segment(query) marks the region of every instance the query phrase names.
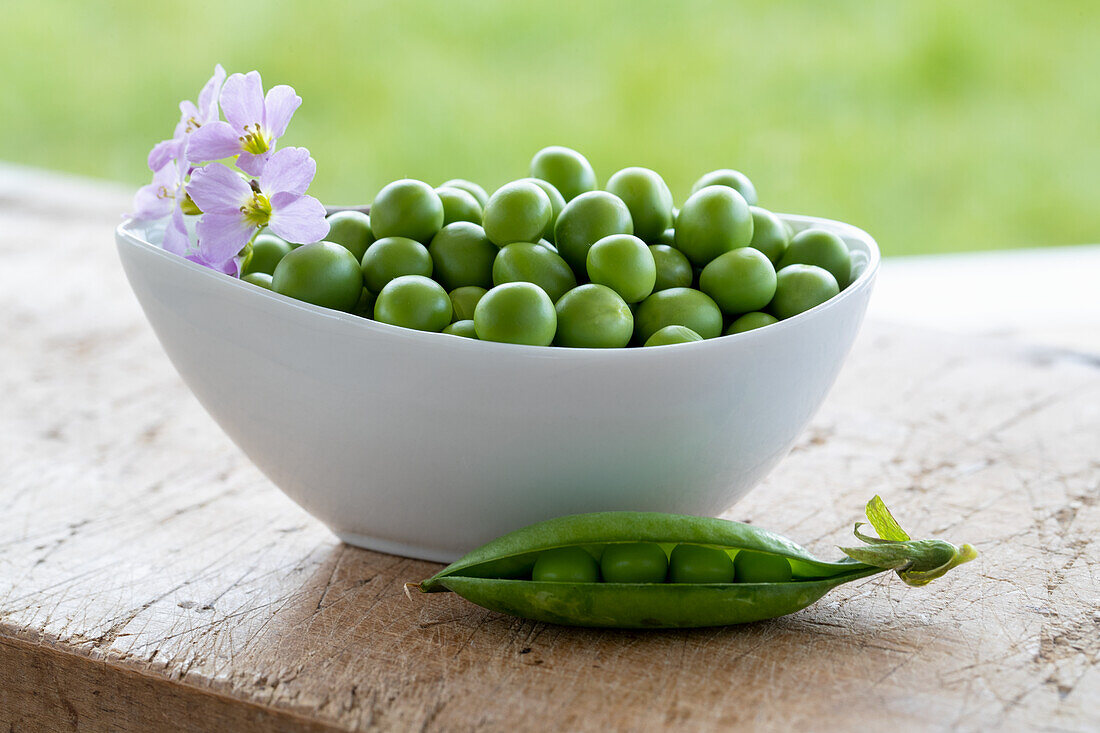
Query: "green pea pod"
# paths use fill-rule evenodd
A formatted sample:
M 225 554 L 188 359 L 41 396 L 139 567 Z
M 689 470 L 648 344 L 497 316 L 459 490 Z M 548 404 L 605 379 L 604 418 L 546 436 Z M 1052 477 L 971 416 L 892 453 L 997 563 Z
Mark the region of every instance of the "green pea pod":
M 822 562 L 800 546 L 775 533 L 746 524 L 714 518 L 646 512 L 606 512 L 559 517 L 512 532 L 476 549 L 418 586 L 422 592 L 452 591 L 480 606 L 514 616 L 563 625 L 617 628 L 684 628 L 736 624 L 783 616 L 809 606 L 838 585 L 892 569 L 909 585 L 921 586 L 978 555 L 969 544 L 959 548 L 941 540 L 910 540 L 877 495 L 867 505 L 867 518 L 879 534 L 878 539 L 862 534 L 856 524 L 855 535 L 869 546 L 857 548 L 840 548 L 848 557 L 838 562 Z M 791 567 L 791 578 L 782 582 L 671 583 L 552 582 L 531 580 L 531 571 L 540 553 L 557 548 L 582 547 L 597 559 L 608 544 L 654 542 L 668 552 L 681 542 L 724 550 L 731 557 L 744 550 L 786 558 Z

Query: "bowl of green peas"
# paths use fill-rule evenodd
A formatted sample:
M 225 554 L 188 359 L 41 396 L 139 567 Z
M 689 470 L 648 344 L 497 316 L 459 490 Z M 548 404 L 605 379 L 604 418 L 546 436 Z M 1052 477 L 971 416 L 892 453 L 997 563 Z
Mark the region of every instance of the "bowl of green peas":
M 861 325 L 878 267 L 879 251 L 870 235 L 848 224 L 815 217 L 777 214 L 759 206 L 753 182 L 736 170 L 720 169 L 702 176 L 678 207 L 659 173 L 626 167 L 599 186 L 591 164 L 576 151 L 552 146 L 536 153 L 528 175 L 488 192 L 474 182 L 455 179 L 435 188 L 419 181 L 399 180 L 382 187 L 369 206 L 331 208 L 326 240 L 298 245 L 262 233 L 245 249 L 239 278 L 210 270 L 161 249 L 156 225 L 127 219 L 116 232 L 125 273 L 163 347 L 183 379 L 225 432 L 278 487 L 351 545 L 446 562 L 514 528 L 562 515 L 617 510 L 713 515 L 723 512 L 752 488 L 784 457 L 830 390 Z

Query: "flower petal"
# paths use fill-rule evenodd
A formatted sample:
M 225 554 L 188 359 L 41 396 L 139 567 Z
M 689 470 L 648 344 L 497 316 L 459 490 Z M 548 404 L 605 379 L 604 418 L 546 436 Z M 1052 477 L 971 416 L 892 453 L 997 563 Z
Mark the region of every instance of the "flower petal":
M 310 196 L 298 195 L 287 192 L 280 192 L 271 197 L 272 213 L 268 226 L 275 234 L 292 243 L 310 243 L 322 240 L 328 234 L 329 225 L 325 218 L 325 208 L 318 200 Z
M 186 158 L 191 162 L 204 162 L 221 159 L 232 156 L 240 152 L 241 142 L 238 135 L 229 124 L 221 121 L 216 121 L 204 125 L 187 137 Z
M 191 242 L 184 222 L 182 213 L 179 207 L 175 207 L 172 213 L 172 217 L 166 228 L 161 245 L 164 250 L 179 255 L 185 255 L 191 248 Z
M 198 99 L 198 111 L 201 115 L 199 121 L 204 124 L 218 119 L 218 100 L 219 94 L 226 78 L 226 71 L 221 65 L 217 63 L 213 75 L 200 92 Z
M 154 174 L 151 183 L 142 187 L 136 192 L 133 202 L 133 217 L 144 220 L 153 220 L 168 216 L 176 205 L 176 201 L 179 194 L 181 183 L 178 166 L 174 160 L 170 160 Z
M 155 181 L 140 188 L 134 195 L 132 216 L 140 220 L 153 220 L 162 218 L 170 214 L 175 202 L 173 198 L 168 198 L 161 195 L 164 187 Z
M 234 257 L 224 262 L 211 262 L 204 257 L 201 252 L 196 251 L 185 256 L 185 258 L 202 266 L 216 271 L 236 277 L 238 276 L 239 264 L 238 258 Z
M 186 188 L 187 192 L 201 211 L 208 213 L 232 213 L 239 216 L 241 207 L 252 197 L 252 191 L 249 185 L 240 175 L 221 163 L 212 163 L 194 171 Z
M 223 86 L 220 98 L 221 107 L 229 124 L 238 131 L 243 131 L 246 125 L 256 125 L 263 121 L 264 102 L 261 77 L 258 71 L 251 71 L 246 75 L 234 74 L 229 77 Z
M 256 231 L 256 227 L 250 224 L 239 211 L 234 213 L 205 213 L 198 223 L 199 250 L 205 261 L 212 263 L 222 263 L 238 254 Z
M 158 142 L 150 152 L 147 161 L 150 169 L 155 172 L 159 171 L 167 165 L 173 159 L 179 158 L 186 143 L 185 139 L 179 138 L 175 138 Z
M 283 191 L 297 194 L 304 194 L 316 174 L 316 162 L 311 158 L 308 149 L 300 147 L 292 147 L 279 150 L 270 156 L 259 180 L 261 189 L 270 196 Z
M 268 91 L 265 100 L 263 131 L 268 138 L 273 141 L 283 135 L 293 115 L 302 102 L 302 98 L 298 96 L 292 87 L 285 85 L 277 85 Z
M 249 175 L 258 178 L 264 172 L 267 161 L 271 156 L 271 152 L 269 151 L 258 155 L 245 152 L 241 152 L 236 162 L 237 167 Z
M 180 113 L 180 121 L 176 128 L 177 136 L 188 133 L 197 127 L 194 123 L 197 122 L 201 124 L 201 113 L 196 105 L 188 100 L 180 101 L 179 107 Z
M 225 274 L 235 277 L 239 277 L 240 261 L 240 257 L 234 257 L 218 266 L 211 265 L 212 269 L 215 269 Z

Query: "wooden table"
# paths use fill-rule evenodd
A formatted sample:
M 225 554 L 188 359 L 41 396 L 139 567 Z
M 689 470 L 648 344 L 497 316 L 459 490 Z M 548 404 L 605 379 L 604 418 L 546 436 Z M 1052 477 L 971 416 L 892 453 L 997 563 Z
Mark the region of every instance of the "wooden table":
M 962 338 L 869 322 L 825 407 L 789 457 L 759 489 L 727 514 L 786 533 L 823 557 L 836 557 L 867 498 L 879 491 L 912 532 L 976 544 L 982 557 L 922 590 L 885 575 L 843 587 L 808 609 L 784 619 L 738 627 L 676 632 L 606 632 L 554 627 L 488 613 L 450 594 L 406 597 L 401 584 L 426 577 L 437 565 L 345 547 L 261 476 L 203 413 L 163 356 L 124 281 L 110 233 L 128 199 L 116 188 L 0 167 L 0 651 L 0 728 L 7 730 L 109 730 L 583 729 L 960 729 L 1097 730 L 1100 720 L 1100 355 L 995 339 Z

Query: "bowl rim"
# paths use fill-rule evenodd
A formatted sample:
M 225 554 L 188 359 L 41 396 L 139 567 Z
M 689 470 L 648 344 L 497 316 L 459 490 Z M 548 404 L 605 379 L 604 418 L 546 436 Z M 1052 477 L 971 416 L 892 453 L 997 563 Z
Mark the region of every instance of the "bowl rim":
M 771 337 L 798 326 L 818 314 L 836 308 L 871 286 L 880 265 L 881 255 L 877 242 L 866 231 L 845 222 L 807 215 L 773 213 L 786 222 L 822 227 L 839 235 L 860 241 L 868 249 L 868 262 L 858 277 L 834 297 L 804 312 L 765 327 L 696 342 L 663 345 L 641 349 L 543 346 L 478 341 L 476 347 L 494 353 L 526 354 L 539 357 L 568 355 L 580 358 L 614 358 L 614 354 L 634 355 L 618 358 L 637 358 L 637 351 L 648 353 L 674 347 L 681 353 L 689 349 L 714 348 L 715 343 L 748 343 L 755 339 Z M 206 267 L 169 252 L 150 242 L 133 228 L 143 221 L 127 215 L 116 229 L 116 242 L 120 248 L 124 243 L 224 286 L 240 288 L 258 298 L 343 323 L 370 333 L 437 344 L 469 344 L 472 340 L 458 335 L 416 330 L 389 324 L 298 300 Z M 358 207 L 331 207 L 331 211 L 354 210 Z

